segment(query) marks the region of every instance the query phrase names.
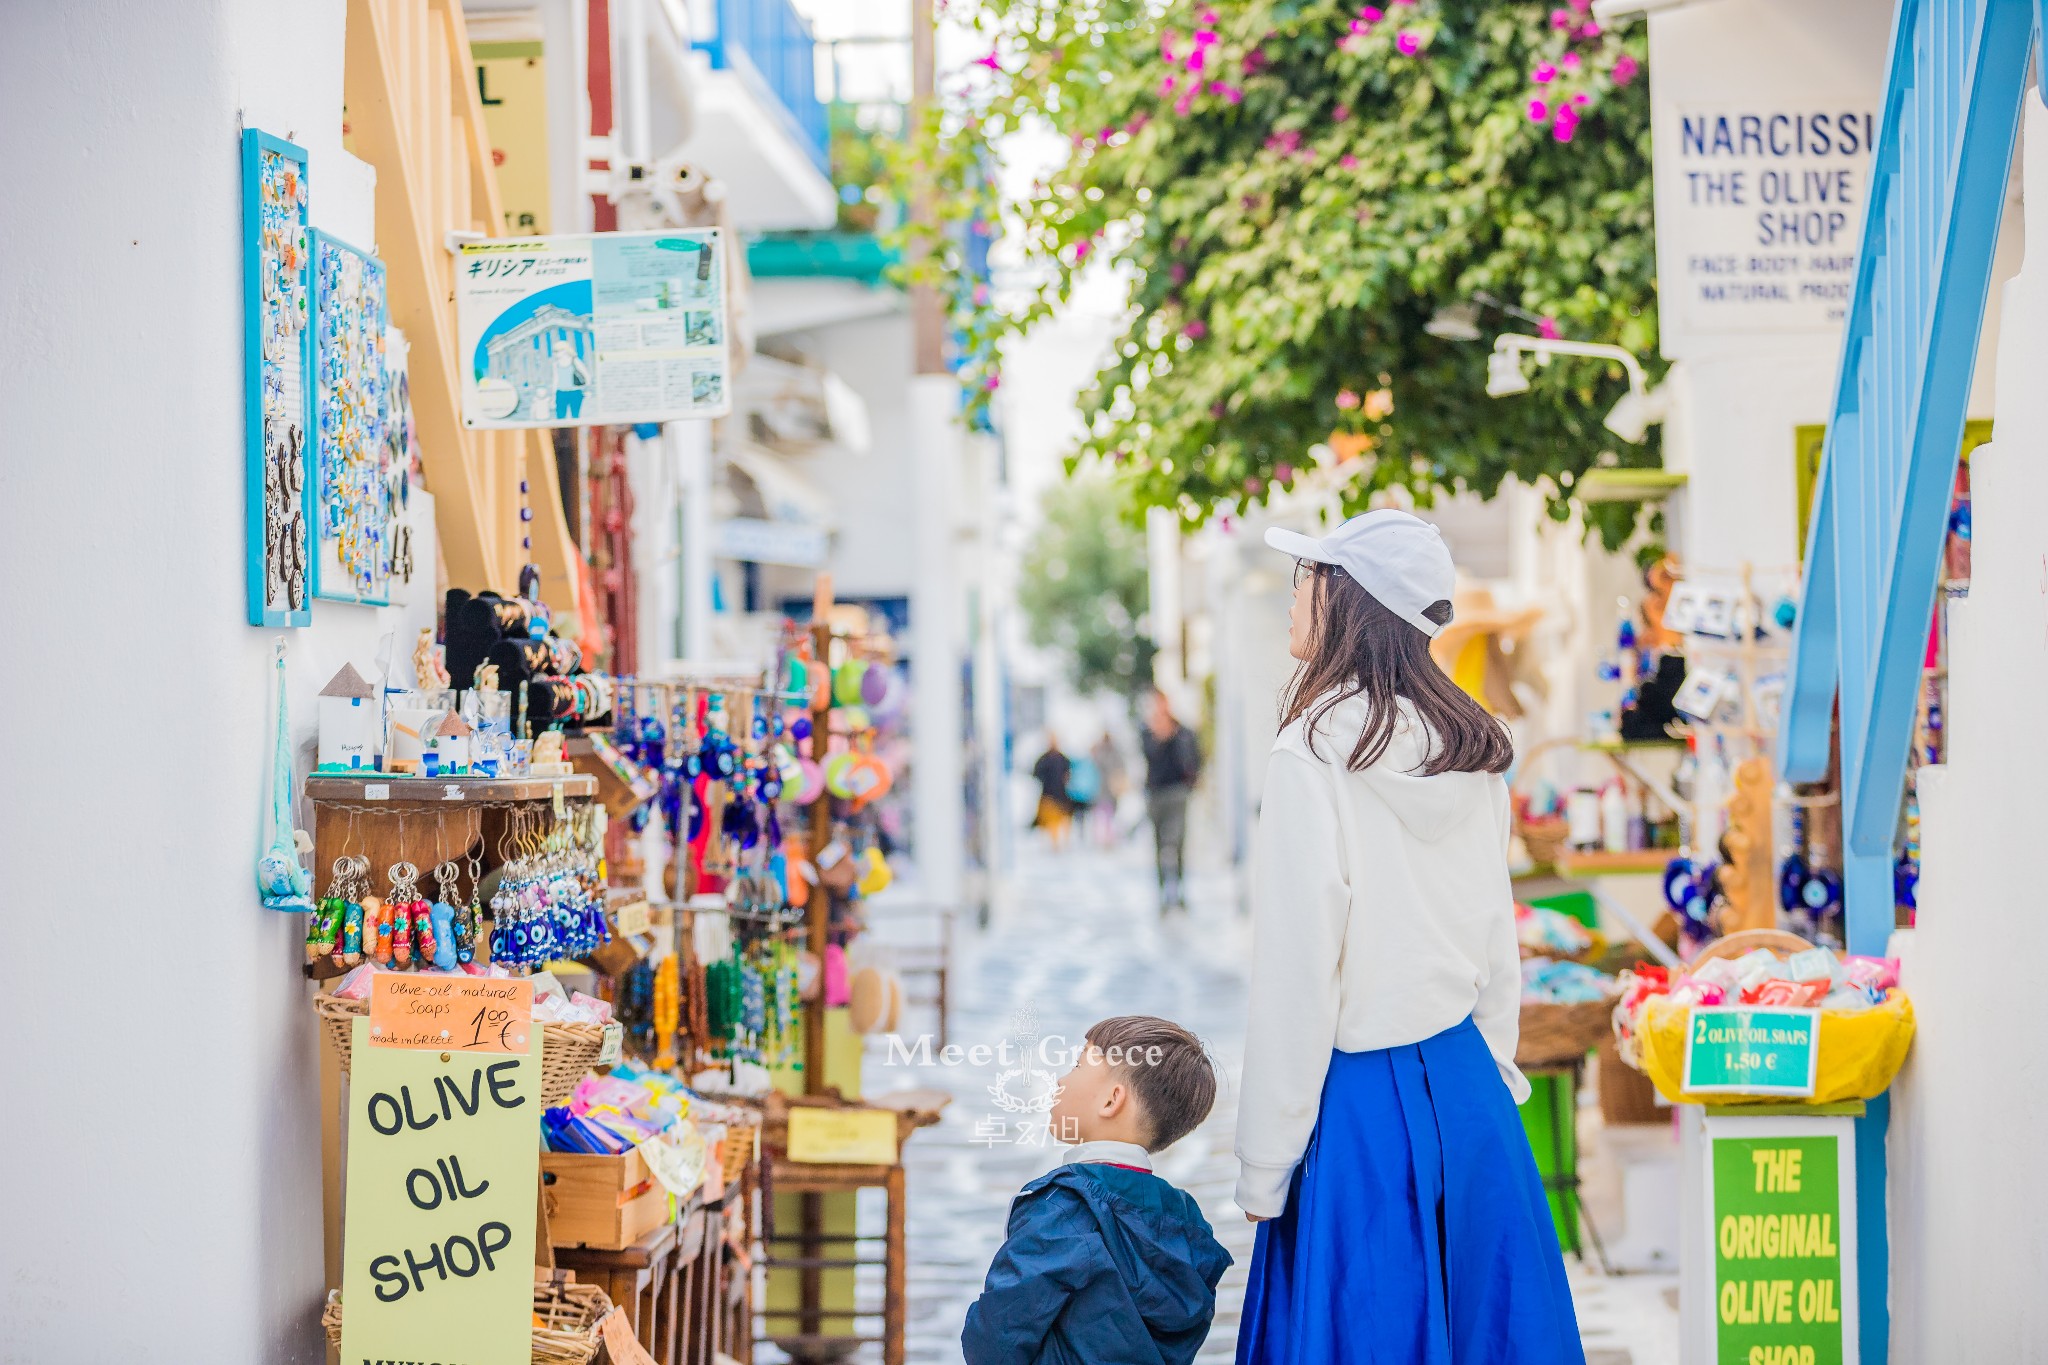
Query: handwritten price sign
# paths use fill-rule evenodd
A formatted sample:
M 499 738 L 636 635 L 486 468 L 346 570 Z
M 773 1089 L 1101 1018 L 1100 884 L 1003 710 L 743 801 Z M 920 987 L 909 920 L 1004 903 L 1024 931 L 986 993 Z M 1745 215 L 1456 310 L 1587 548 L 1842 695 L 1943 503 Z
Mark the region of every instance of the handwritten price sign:
M 532 982 L 520 979 L 380 973 L 372 978 L 369 1017 L 370 1046 L 475 1053 L 526 1053 L 532 1028 Z

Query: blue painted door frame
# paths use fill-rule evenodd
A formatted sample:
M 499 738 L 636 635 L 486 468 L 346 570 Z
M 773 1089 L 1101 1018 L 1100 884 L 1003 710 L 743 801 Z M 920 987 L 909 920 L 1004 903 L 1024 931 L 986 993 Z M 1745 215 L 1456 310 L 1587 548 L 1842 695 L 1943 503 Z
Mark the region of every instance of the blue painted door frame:
M 1807 564 L 1777 764 L 1786 781 L 1823 779 L 1839 713 L 1847 938 L 1852 953 L 1882 954 L 1895 922 L 1893 851 L 1946 526 L 2031 51 L 2046 0 L 1902 0 L 1896 18 L 1857 267 L 1821 474 L 1810 516 Z M 1874 1100 L 1857 1130 L 1860 1332 L 1862 1365 L 1881 1365 L 1888 1357 L 1889 1293 L 1885 1149 L 1889 1096 Z

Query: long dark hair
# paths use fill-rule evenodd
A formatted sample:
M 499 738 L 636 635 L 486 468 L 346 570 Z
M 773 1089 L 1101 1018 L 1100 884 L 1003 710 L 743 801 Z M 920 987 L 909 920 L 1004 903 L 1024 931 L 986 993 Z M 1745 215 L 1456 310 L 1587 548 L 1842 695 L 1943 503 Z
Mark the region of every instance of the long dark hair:
M 1513 762 L 1513 743 L 1505 726 L 1450 680 L 1429 654 L 1430 637 L 1392 612 L 1340 568 L 1304 561 L 1302 568 L 1313 573 L 1313 631 L 1308 658 L 1300 661 L 1282 697 L 1281 728 L 1306 715 L 1305 742 L 1314 755 L 1317 727 L 1337 705 L 1355 696 L 1364 696 L 1369 714 L 1345 765 L 1354 772 L 1378 762 L 1392 741 L 1398 719 L 1398 698 L 1410 700 L 1430 734 L 1431 746 L 1420 771 L 1425 777 L 1450 772 L 1504 773 Z M 1439 600 L 1423 613 L 1441 626 L 1452 618 L 1451 602 Z

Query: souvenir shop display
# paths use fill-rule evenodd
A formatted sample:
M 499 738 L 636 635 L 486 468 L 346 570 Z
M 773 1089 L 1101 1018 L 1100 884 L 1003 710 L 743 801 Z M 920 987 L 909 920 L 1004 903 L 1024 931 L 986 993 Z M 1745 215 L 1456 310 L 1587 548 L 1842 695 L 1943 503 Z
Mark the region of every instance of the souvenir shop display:
M 310 290 L 311 252 L 307 152 L 290 142 L 250 127 L 242 138 L 248 525 L 248 620 L 256 626 L 303 626 L 310 623 L 311 527 L 313 512 L 305 467 L 313 368 Z
M 1789 1096 L 1813 1104 L 1872 1098 L 1884 1092 L 1903 1062 L 1915 1029 L 1911 1002 L 1899 988 L 1897 959 L 1840 954 L 1778 930 L 1731 934 L 1681 969 L 1644 963 L 1623 974 L 1613 1019 L 1622 1061 L 1647 1075 L 1669 1101 L 1729 1103 L 1789 1097 L 1781 1093 L 1695 1093 L 1685 1089 L 1686 1040 L 1708 1027 L 1694 1011 L 1736 1007 L 1814 1015 L 1818 1022 L 1811 1092 Z
M 449 589 L 444 608 L 447 673 L 465 690 L 475 686 L 480 668 L 495 668 L 495 688 L 519 699 L 511 727 L 524 739 L 554 726 L 573 734 L 611 724 L 613 682 L 607 675 L 586 671 L 578 643 L 554 632 L 548 607 L 531 594 L 537 587 L 538 575 L 530 570 L 522 576 L 525 595 L 511 597 Z

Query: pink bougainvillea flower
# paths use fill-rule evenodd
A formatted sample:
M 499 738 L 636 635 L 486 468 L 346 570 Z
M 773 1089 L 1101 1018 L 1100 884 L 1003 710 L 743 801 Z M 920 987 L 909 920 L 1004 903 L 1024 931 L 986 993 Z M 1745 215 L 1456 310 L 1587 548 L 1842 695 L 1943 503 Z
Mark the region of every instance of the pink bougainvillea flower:
M 1225 416 L 1227 410 L 1226 403 L 1219 401 L 1211 405 L 1210 414 L 1213 419 L 1220 419 Z
M 1559 30 L 1566 30 L 1571 28 L 1574 22 L 1571 12 L 1566 9 L 1559 8 L 1551 11 L 1551 23 L 1553 28 Z
M 1262 481 L 1255 476 L 1248 476 L 1243 483 L 1247 494 L 1257 495 L 1261 492 L 1264 486 Z
M 1255 75 L 1264 68 L 1267 63 L 1267 57 L 1263 49 L 1254 49 L 1245 55 L 1242 61 L 1242 68 L 1245 75 L 1250 76 Z
M 1276 132 L 1269 136 L 1265 144 L 1266 148 L 1284 154 L 1292 153 L 1299 147 L 1301 139 L 1299 131 L 1290 129 Z
M 1546 339 L 1556 340 L 1562 338 L 1562 332 L 1556 320 L 1550 317 L 1544 317 L 1539 322 L 1538 327 L 1539 335 Z
M 1183 334 L 1192 340 L 1199 340 L 1205 337 L 1207 333 L 1206 323 L 1199 319 L 1195 319 L 1188 322 L 1183 328 Z
M 1630 83 L 1639 70 L 1638 64 L 1632 56 L 1624 54 L 1615 61 L 1611 73 L 1614 83 L 1619 86 L 1624 86 Z
M 1085 240 L 1076 244 L 1074 250 L 1074 261 L 1077 266 L 1085 261 L 1091 251 L 1091 242 Z
M 1357 53 L 1362 45 L 1360 34 L 1348 34 L 1336 44 L 1339 51 L 1349 54 Z
M 1528 104 L 1528 118 L 1533 122 L 1546 122 L 1550 116 L 1550 107 L 1544 99 L 1531 99 Z
M 1574 94 L 1571 101 L 1572 105 L 1582 107 L 1590 103 L 1590 97 L 1588 93 L 1582 91 Z
M 1553 125 L 1552 133 L 1554 140 L 1560 143 L 1568 143 L 1573 140 L 1576 124 L 1560 120 Z
M 1339 163 L 1341 167 L 1348 170 L 1357 168 L 1360 163 L 1357 157 L 1351 153 L 1347 153 L 1340 158 Z
M 984 283 L 977 283 L 972 292 L 973 303 L 977 306 L 987 306 L 991 296 L 989 286 Z
M 1143 129 L 1149 122 L 1150 117 L 1148 113 L 1141 111 L 1124 125 L 1124 133 L 1134 135 Z
M 1332 122 L 1341 123 L 1348 121 L 1351 116 L 1351 110 L 1347 105 L 1339 104 L 1332 110 L 1331 117 Z
M 1368 5 L 1359 10 L 1359 18 L 1369 25 L 1378 23 L 1384 16 L 1384 12 L 1378 7 Z
M 1576 52 L 1566 52 L 1560 60 L 1560 64 L 1567 69 L 1577 69 L 1581 64 L 1581 55 Z
M 984 389 L 988 391 L 994 391 L 998 389 L 1000 385 L 1000 376 L 995 374 L 990 374 L 984 381 Z
M 1353 410 L 1358 408 L 1362 401 L 1358 393 L 1347 388 L 1339 391 L 1335 399 L 1336 406 L 1343 410 Z
M 1201 23 L 1212 27 L 1218 23 L 1218 15 L 1214 9 L 1208 9 L 1203 11 L 1199 17 Z
M 1420 50 L 1422 45 L 1419 37 L 1415 33 L 1403 31 L 1397 38 L 1396 43 L 1397 50 L 1404 56 L 1415 56 Z
M 1557 75 L 1557 68 L 1548 62 L 1544 62 L 1537 65 L 1531 73 L 1532 81 L 1539 84 L 1546 84 L 1554 80 Z
M 1275 480 L 1283 484 L 1291 484 L 1295 475 L 1295 471 L 1291 463 L 1283 462 L 1276 466 L 1274 474 Z
M 1184 93 L 1176 101 L 1174 107 L 1176 114 L 1184 116 L 1189 113 L 1192 105 L 1192 93 Z
M 1192 74 L 1200 73 L 1204 68 L 1206 61 L 1206 49 L 1198 45 L 1188 56 L 1184 64 L 1187 71 Z
M 1576 13 L 1585 14 L 1591 10 L 1591 0 L 1568 0 L 1571 9 Z
M 999 53 L 992 51 L 982 57 L 975 59 L 975 64 L 996 72 L 1002 71 Z
M 1588 20 L 1579 30 L 1579 36 L 1586 39 L 1591 39 L 1600 36 L 1603 31 L 1601 26 L 1595 21 Z
M 1173 283 L 1177 285 L 1184 284 L 1188 277 L 1188 269 L 1184 263 L 1176 262 L 1169 267 L 1169 276 Z
M 1170 74 L 1162 78 L 1160 85 L 1160 94 L 1164 96 L 1174 93 L 1178 85 L 1178 78 Z
M 1160 52 L 1162 60 L 1169 62 L 1173 62 L 1177 60 L 1174 48 L 1179 35 L 1170 30 L 1162 33 L 1160 41 Z
M 1227 103 L 1234 106 L 1241 103 L 1243 98 L 1243 92 L 1235 86 L 1224 85 L 1222 89 L 1223 97 Z
M 1369 25 L 1361 18 L 1355 18 L 1350 22 L 1349 33 L 1354 36 L 1362 35 L 1368 31 Z

